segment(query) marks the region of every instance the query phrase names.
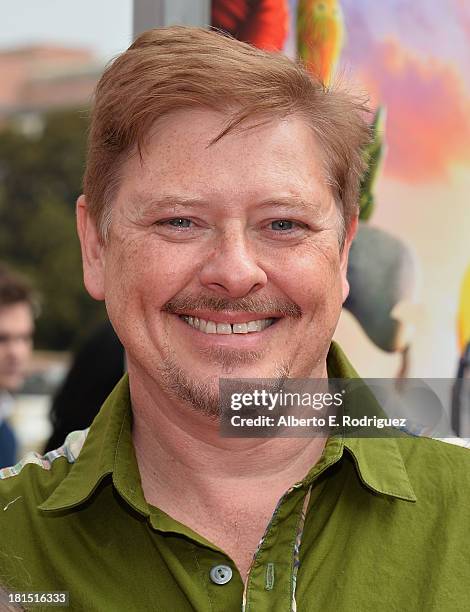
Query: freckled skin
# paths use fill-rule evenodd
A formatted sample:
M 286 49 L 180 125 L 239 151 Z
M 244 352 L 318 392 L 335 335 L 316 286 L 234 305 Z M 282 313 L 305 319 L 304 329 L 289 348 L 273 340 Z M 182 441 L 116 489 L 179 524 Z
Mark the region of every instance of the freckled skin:
M 190 380 L 202 382 L 216 390 L 219 376 L 251 377 L 274 377 L 280 366 L 288 370 L 291 377 L 326 376 L 326 354 L 348 289 L 346 278 L 347 255 L 355 227 L 350 228 L 342 252 L 338 240 L 339 214 L 330 191 L 322 177 L 320 158 L 311 132 L 302 120 L 294 117 L 283 120 L 276 119 L 261 127 L 230 133 L 212 146 L 207 145 L 222 129 L 228 117 L 209 111 L 184 109 L 158 121 L 145 149 L 142 164 L 138 155 L 132 155 L 124 165 L 122 181 L 113 206 L 109 240 L 105 246 L 99 245 L 85 206 L 79 207 L 79 225 L 84 253 L 85 280 L 88 290 L 97 299 L 106 299 L 107 311 L 127 351 L 129 373 L 165 392 L 160 366 L 171 361 Z M 235 301 L 248 297 L 279 300 L 297 305 L 303 314 L 300 318 L 286 317 L 261 334 L 253 347 L 257 357 L 227 368 L 219 352 L 246 353 L 245 336 L 223 340 L 220 335 L 209 340 L 191 329 L 175 315 L 162 310 L 166 303 L 177 296 L 216 296 Z M 195 199 L 205 204 L 196 207 L 156 206 L 135 194 L 159 200 L 164 196 Z M 294 198 L 313 205 L 304 209 L 263 204 L 267 201 Z M 272 223 L 278 220 L 294 221 L 292 232 L 280 232 Z M 184 218 L 192 227 L 180 229 L 170 224 L 173 218 Z M 213 355 L 202 342 L 214 342 Z

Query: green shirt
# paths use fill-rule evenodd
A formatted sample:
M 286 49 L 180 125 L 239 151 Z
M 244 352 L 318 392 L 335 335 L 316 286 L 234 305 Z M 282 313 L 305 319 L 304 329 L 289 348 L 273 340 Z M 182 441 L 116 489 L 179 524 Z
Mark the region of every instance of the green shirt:
M 243 582 L 232 560 L 221 550 L 144 499 L 131 436 L 132 417 L 128 381 L 125 376 L 105 403 L 89 431 L 70 434 L 66 446 L 43 457 L 33 456 L 12 468 L 0 471 L 0 584 L 13 591 L 69 591 L 72 611 L 186 611 L 223 612 L 240 611 L 245 597 L 245 609 L 250 612 L 381 611 L 445 611 L 470 610 L 470 454 L 468 450 L 430 439 L 409 437 L 375 439 L 330 437 L 321 458 L 300 483 L 293 486 L 280 500 L 258 550 L 247 581 L 245 596 Z M 327 360 L 330 377 L 357 377 L 341 350 L 333 343 Z M 211 569 L 219 565 L 231 567 L 233 576 L 226 584 L 215 584 L 210 577 Z M 223 522 L 223 517 L 211 516 L 207 520 Z

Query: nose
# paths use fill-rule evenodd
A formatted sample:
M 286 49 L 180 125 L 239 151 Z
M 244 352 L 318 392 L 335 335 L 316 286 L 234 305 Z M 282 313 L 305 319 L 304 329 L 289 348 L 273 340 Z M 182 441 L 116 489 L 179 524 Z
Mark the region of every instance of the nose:
M 265 286 L 267 282 L 267 275 L 259 265 L 250 249 L 242 228 L 233 228 L 220 235 L 217 242 L 208 254 L 203 267 L 200 272 L 199 278 L 203 286 L 221 295 L 234 298 L 244 297 L 257 291 Z

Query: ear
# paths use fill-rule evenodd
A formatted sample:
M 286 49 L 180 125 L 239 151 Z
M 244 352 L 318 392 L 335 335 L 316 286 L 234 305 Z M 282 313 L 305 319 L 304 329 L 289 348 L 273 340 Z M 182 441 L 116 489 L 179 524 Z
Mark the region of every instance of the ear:
M 99 234 L 94 221 L 89 212 L 85 196 L 81 195 L 77 201 L 76 208 L 77 228 L 81 246 L 83 269 L 85 287 L 89 293 L 94 299 L 103 300 L 105 295 L 104 288 L 105 268 L 104 245 L 100 239 Z
M 356 216 L 350 223 L 347 229 L 343 247 L 340 257 L 340 268 L 342 288 L 342 296 L 343 304 L 348 296 L 350 287 L 347 277 L 348 261 L 351 244 L 357 232 L 358 226 L 358 217 Z

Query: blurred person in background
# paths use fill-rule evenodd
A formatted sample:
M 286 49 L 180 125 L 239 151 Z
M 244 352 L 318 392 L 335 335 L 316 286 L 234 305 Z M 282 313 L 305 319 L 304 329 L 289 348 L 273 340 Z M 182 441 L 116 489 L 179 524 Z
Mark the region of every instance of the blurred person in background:
M 12 465 L 16 462 L 17 445 L 14 433 L 7 420 L 13 409 L 14 400 L 11 394 L 19 389 L 24 381 L 27 366 L 31 357 L 34 326 L 34 318 L 33 297 L 31 289 L 23 279 L 1 266 L 0 271 L 0 468 Z
M 98 413 L 101 406 L 125 372 L 125 364 L 124 349 L 109 320 L 99 325 L 86 339 L 75 354 L 69 371 L 64 381 L 54 396 L 50 413 L 50 418 L 53 430 L 45 448 L 45 453 L 61 446 L 68 434 L 74 431 L 88 428 Z

